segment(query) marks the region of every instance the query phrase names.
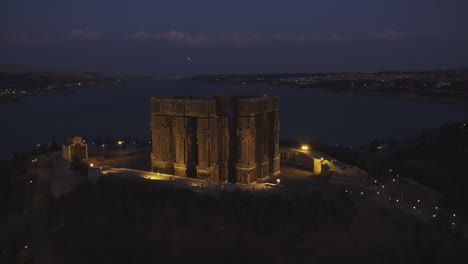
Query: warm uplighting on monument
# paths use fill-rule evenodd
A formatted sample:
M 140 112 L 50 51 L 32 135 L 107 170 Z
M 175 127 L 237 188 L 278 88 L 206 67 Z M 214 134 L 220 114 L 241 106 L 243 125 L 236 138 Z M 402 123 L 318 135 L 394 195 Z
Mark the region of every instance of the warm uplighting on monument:
M 301 150 L 308 151 L 309 150 L 309 146 L 307 145 L 302 145 L 301 148 Z

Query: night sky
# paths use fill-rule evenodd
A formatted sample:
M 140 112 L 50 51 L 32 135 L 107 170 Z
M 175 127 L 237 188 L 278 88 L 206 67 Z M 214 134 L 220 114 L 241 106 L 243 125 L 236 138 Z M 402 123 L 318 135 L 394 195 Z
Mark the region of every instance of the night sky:
M 0 10 L 0 64 L 7 64 L 63 70 L 82 70 L 122 74 L 181 75 L 223 73 L 315 72 L 334 71 L 423 70 L 468 67 L 468 0 L 320 0 L 240 0 L 232 1 L 210 0 L 174 0 L 166 1 L 144 0 L 127 1 L 119 0 L 83 0 L 77 1 L 55 0 L 3 0 Z

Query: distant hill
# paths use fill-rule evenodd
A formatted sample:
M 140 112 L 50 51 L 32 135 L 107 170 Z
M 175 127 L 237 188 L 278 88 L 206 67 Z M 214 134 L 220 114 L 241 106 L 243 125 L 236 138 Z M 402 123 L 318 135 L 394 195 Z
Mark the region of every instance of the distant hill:
M 107 76 L 99 73 L 91 72 L 58 71 L 12 66 L 0 66 L 0 88 L 36 89 L 45 88 L 52 84 L 52 86 L 69 85 L 75 83 L 98 82 L 107 81 L 116 79 L 116 77 Z
M 108 83 L 121 82 L 128 80 L 122 78 L 111 76 L 107 76 L 103 74 L 94 72 L 57 71 L 23 67 L 15 66 L 8 66 L 2 65 L 0 68 L 0 105 L 22 103 L 21 97 L 35 95 L 44 95 L 64 92 L 72 89 Z

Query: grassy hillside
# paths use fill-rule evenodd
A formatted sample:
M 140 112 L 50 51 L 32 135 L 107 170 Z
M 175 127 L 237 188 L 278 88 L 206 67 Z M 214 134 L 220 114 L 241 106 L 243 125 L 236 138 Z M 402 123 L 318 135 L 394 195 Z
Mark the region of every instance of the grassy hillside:
M 422 184 L 435 189 L 445 195 L 446 199 L 445 203 L 462 209 L 468 202 L 468 179 L 467 175 L 468 163 L 468 121 L 450 124 L 435 128 L 426 130 L 419 135 L 401 140 L 386 140 L 376 141 L 366 146 L 356 147 L 333 146 L 316 142 L 309 142 L 313 149 L 321 151 L 346 163 L 356 165 L 365 170 L 383 182 L 389 182 L 398 175 L 402 178 L 411 178 Z M 302 142 L 290 141 L 283 141 L 282 144 L 297 146 Z

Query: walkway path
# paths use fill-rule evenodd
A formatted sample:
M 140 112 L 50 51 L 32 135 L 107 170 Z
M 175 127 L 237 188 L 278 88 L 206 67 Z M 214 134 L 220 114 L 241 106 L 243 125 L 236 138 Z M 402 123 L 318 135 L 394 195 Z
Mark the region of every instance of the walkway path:
M 164 181 L 175 185 L 181 187 L 188 188 L 195 191 L 214 192 L 218 192 L 224 190 L 229 191 L 233 191 L 238 189 L 258 192 L 261 191 L 269 191 L 273 189 L 278 189 L 279 186 L 272 184 L 267 183 L 247 184 L 238 184 L 226 183 L 228 184 L 211 183 L 205 180 L 193 178 L 180 177 L 167 174 L 157 173 L 145 171 L 129 169 L 125 168 L 113 168 L 109 167 L 101 169 L 103 174 L 109 174 L 115 176 L 130 178 L 134 178 L 136 177 L 151 180 Z

